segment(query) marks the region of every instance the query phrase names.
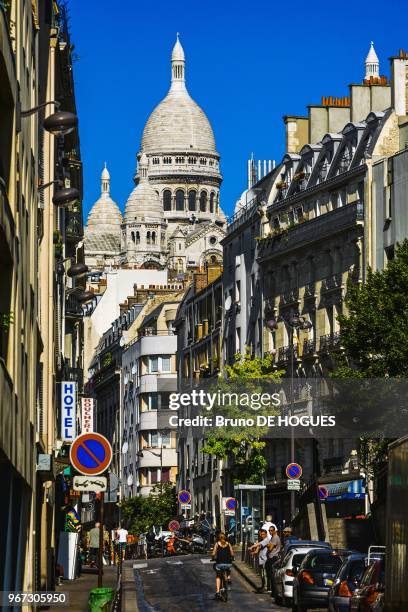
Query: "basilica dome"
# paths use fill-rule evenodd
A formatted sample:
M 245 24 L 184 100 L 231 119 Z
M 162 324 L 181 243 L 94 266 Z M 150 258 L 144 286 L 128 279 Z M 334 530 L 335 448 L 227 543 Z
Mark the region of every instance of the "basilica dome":
M 126 203 L 124 216 L 126 221 L 130 222 L 134 220 L 143 218 L 148 219 L 163 219 L 163 208 L 158 195 L 154 188 L 150 184 L 148 178 L 148 161 L 147 156 L 143 153 L 139 161 L 139 172 L 140 178 L 138 183 L 131 193 Z
M 172 78 L 170 90 L 167 95 L 152 112 L 145 126 L 142 137 L 141 148 L 146 154 L 173 152 L 192 152 L 196 151 L 217 155 L 213 130 L 207 117 L 204 112 L 189 95 L 185 85 L 185 58 L 183 49 L 177 35 L 177 40 L 172 53 Z
M 90 231 L 96 231 L 100 233 L 106 233 L 120 235 L 120 228 L 122 221 L 122 216 L 119 208 L 110 196 L 110 176 L 105 164 L 104 168 L 101 175 L 101 197 L 96 201 L 91 210 L 88 217 L 87 230 Z

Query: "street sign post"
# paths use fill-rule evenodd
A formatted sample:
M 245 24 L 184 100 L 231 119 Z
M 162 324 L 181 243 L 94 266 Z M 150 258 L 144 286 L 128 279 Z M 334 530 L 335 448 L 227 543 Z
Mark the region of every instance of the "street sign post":
M 180 504 L 185 505 L 189 505 L 191 502 L 192 497 L 190 492 L 186 490 L 180 490 L 178 494 L 178 500 Z
M 287 466 L 286 471 L 287 478 L 293 480 L 300 479 L 302 475 L 302 468 L 299 464 L 295 463 L 291 463 Z
M 82 434 L 75 439 L 70 448 L 70 460 L 72 465 L 77 471 L 86 476 L 96 476 L 104 473 L 108 468 L 112 460 L 112 448 L 108 440 L 100 434 L 94 432 Z
M 112 448 L 108 440 L 103 436 L 95 432 L 81 434 L 73 441 L 70 448 L 70 460 L 73 467 L 81 474 L 85 476 L 92 477 L 98 476 L 104 473 L 110 466 L 112 459 Z M 98 494 L 100 497 L 100 519 L 98 576 L 98 587 L 103 587 L 103 541 L 104 519 L 104 490 L 106 490 L 106 484 L 104 489 Z
M 287 484 L 287 490 L 295 491 L 299 491 L 300 489 L 300 480 L 298 479 L 288 479 Z
M 73 489 L 76 491 L 86 492 L 90 491 L 95 492 L 99 492 L 106 491 L 107 487 L 107 478 L 102 476 L 83 476 L 75 475 L 73 481 Z
M 171 520 L 168 525 L 169 530 L 173 532 L 174 531 L 178 531 L 180 528 L 180 523 L 176 520 Z
M 329 494 L 328 490 L 325 486 L 321 485 L 319 485 L 318 489 L 319 493 L 319 497 L 322 501 L 323 500 L 327 498 Z

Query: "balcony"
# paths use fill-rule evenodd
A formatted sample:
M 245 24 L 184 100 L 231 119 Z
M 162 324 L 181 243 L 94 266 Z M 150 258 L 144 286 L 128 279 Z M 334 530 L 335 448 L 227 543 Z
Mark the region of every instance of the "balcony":
M 316 297 L 315 290 L 315 282 L 311 282 L 306 285 L 305 284 L 304 293 L 304 298 L 314 298 Z
M 340 335 L 339 331 L 334 333 L 321 336 L 320 337 L 319 351 L 323 353 L 328 353 L 332 351 L 340 349 L 341 344 L 340 343 Z
M 324 279 L 322 283 L 322 291 L 326 292 L 341 289 L 343 288 L 342 275 L 342 273 L 337 273 L 329 276 Z
M 76 368 L 70 367 L 67 363 L 62 367 L 61 376 L 62 380 L 76 382 L 77 386 L 78 393 L 82 393 L 83 389 L 83 368 Z
M 364 217 L 364 210 L 362 202 L 354 202 L 296 225 L 288 230 L 283 237 L 282 233 L 259 241 L 259 259 L 261 262 L 270 259 L 283 256 L 295 249 L 299 249 L 315 243 L 320 242 L 333 235 L 344 231 L 350 232 L 350 229 L 355 228 L 357 236 L 363 231 L 360 223 Z
M 71 318 L 75 318 L 82 317 L 84 313 L 81 304 L 78 300 L 75 294 L 71 294 L 67 296 L 65 307 L 65 313 L 66 317 Z
M 292 347 L 290 346 L 283 346 L 285 347 L 280 347 L 278 350 L 278 361 L 281 362 L 285 362 L 290 360 L 291 359 L 292 351 Z M 296 360 L 298 357 L 298 350 L 297 346 L 293 346 L 293 355 Z
M 67 241 L 76 242 L 80 241 L 83 236 L 83 232 L 82 219 L 81 212 L 75 211 L 65 210 L 65 233 Z
M 342 456 L 340 457 L 334 457 L 323 460 L 323 468 L 326 475 L 340 473 L 342 473 L 344 469 L 345 458 Z
M 303 346 L 302 356 L 305 357 L 309 357 L 316 356 L 316 341 L 311 339 L 304 341 Z
M 285 306 L 289 305 L 296 304 L 299 302 L 299 291 L 298 289 L 294 289 L 289 291 L 282 294 L 281 295 L 280 299 L 281 305 L 285 305 Z

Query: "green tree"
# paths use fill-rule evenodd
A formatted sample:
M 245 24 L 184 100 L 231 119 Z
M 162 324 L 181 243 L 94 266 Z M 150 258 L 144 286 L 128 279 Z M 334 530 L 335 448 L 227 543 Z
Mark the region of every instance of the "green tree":
M 334 375 L 342 375 L 345 371 L 349 375 L 369 378 L 386 377 L 407 377 L 408 372 L 408 242 L 406 239 L 396 250 L 395 257 L 384 270 L 374 272 L 369 268 L 365 285 L 349 282 L 345 302 L 347 313 L 339 316 L 342 343 L 349 364 L 339 364 L 339 369 Z M 344 370 L 348 365 L 350 371 Z
M 177 502 L 174 487 L 171 483 L 165 483 L 156 486 L 150 495 L 145 497 L 139 496 L 126 499 L 121 505 L 121 512 L 124 520 L 128 526 L 130 533 L 137 535 L 141 533 L 146 533 L 153 525 L 157 525 L 167 527 L 168 523 L 177 516 Z
M 236 427 L 230 426 L 220 431 L 214 428 L 206 432 L 203 452 L 207 454 L 224 460 L 228 458 L 231 463 L 232 477 L 235 484 L 241 483 L 262 484 L 267 466 L 267 462 L 262 452 L 266 443 L 262 438 L 267 434 L 267 427 Z M 219 377 L 216 388 L 222 392 L 254 394 L 262 393 L 262 381 L 279 383 L 282 372 L 273 371 L 274 360 L 272 355 L 268 355 L 263 358 L 257 357 L 253 358 L 248 349 L 244 354 L 236 353 L 234 364 L 225 366 L 225 376 Z M 250 407 L 245 407 L 229 404 L 215 407 L 217 413 L 232 419 L 237 418 L 255 417 Z M 259 411 L 255 414 L 272 414 L 271 409 Z
M 344 352 L 337 355 L 337 367 L 333 373 L 333 378 L 358 378 L 363 379 L 372 378 L 406 378 L 408 373 L 408 243 L 406 239 L 401 245 L 397 246 L 394 259 L 389 262 L 384 270 L 376 271 L 368 270 L 366 283 L 362 286 L 349 281 L 345 299 L 346 313 L 339 316 L 341 342 Z M 386 438 L 375 438 L 361 437 L 360 442 L 360 462 L 369 475 L 373 475 L 380 464 L 384 463 L 387 457 L 387 447 L 390 440 Z

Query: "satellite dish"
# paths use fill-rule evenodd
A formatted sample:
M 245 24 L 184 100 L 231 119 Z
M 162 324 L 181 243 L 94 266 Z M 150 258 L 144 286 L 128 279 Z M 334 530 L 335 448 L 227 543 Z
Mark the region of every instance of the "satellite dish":
M 231 296 L 230 295 L 226 298 L 225 303 L 225 310 L 227 311 L 231 308 L 232 300 Z
M 125 345 L 126 342 L 124 337 L 122 335 L 119 342 L 119 343 L 121 347 Z
M 133 484 L 133 476 L 134 475 L 130 474 L 127 479 L 127 483 L 129 487 L 130 486 Z
M 126 454 L 128 451 L 128 442 L 125 441 L 122 446 L 122 454 Z
M 133 365 L 132 368 L 131 372 L 134 376 L 137 372 L 136 365 Z

